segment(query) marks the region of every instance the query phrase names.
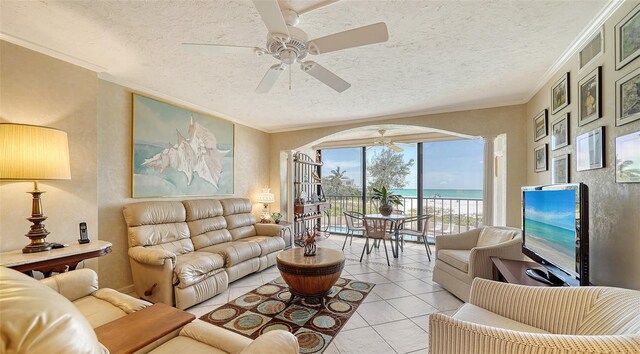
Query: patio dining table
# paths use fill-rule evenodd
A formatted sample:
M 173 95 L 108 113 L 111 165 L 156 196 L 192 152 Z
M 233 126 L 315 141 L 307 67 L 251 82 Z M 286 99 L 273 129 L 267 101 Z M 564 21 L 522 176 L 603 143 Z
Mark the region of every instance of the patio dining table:
M 398 226 L 401 222 L 407 218 L 407 215 L 403 214 L 391 214 L 387 216 L 380 214 L 367 214 L 363 217 L 366 219 L 376 219 L 391 220 L 391 227 L 393 231 L 395 240 L 392 249 L 392 253 L 394 258 L 398 258 L 399 254 L 399 230 Z

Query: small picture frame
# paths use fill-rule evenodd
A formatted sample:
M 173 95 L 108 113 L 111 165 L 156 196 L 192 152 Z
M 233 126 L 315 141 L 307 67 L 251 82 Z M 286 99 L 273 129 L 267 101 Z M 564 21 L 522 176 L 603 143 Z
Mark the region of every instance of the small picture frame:
M 595 59 L 604 53 L 604 26 L 602 26 L 600 30 L 594 34 L 586 45 L 582 49 L 579 54 L 580 69 L 583 69 Z
M 535 172 L 541 172 L 546 171 L 548 170 L 547 147 L 548 144 L 544 144 L 534 149 L 534 156 Z
M 552 175 L 552 184 L 569 183 L 569 163 L 570 159 L 569 158 L 569 153 L 564 155 L 557 156 L 552 159 L 551 167 Z
M 640 56 L 640 5 L 637 6 L 614 27 L 615 35 L 615 66 L 616 70 L 619 70 Z
M 537 115 L 533 120 L 534 124 L 534 141 L 537 141 L 547 136 L 548 135 L 547 124 L 548 115 L 548 111 L 549 110 L 545 109 Z
M 578 84 L 578 126 L 582 126 L 594 121 L 602 117 L 601 74 L 601 65 L 585 76 Z
M 638 131 L 633 133 L 622 136 L 616 138 L 616 169 L 616 183 L 640 183 L 640 131 Z
M 570 104 L 570 92 L 569 88 L 570 78 L 570 73 L 568 72 L 560 78 L 551 88 L 551 106 L 552 114 L 556 114 Z
M 577 171 L 583 171 L 602 168 L 605 167 L 604 158 L 604 132 L 605 134 L 604 125 L 593 130 L 576 137 L 576 149 Z
M 570 113 L 566 113 L 558 119 L 552 123 L 551 132 L 552 130 L 551 145 L 551 149 L 555 150 L 569 145 L 569 135 Z
M 640 119 L 640 67 L 627 75 L 616 81 L 616 126 L 620 126 L 631 122 Z

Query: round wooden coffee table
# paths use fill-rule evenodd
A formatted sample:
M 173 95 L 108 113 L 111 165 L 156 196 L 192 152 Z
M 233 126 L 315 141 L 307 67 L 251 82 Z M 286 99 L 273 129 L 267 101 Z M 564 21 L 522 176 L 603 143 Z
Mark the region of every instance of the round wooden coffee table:
M 295 297 L 304 298 L 319 298 L 324 306 L 325 296 L 329 293 L 332 287 L 340 277 L 345 261 L 345 257 L 341 251 L 327 248 L 317 248 L 316 256 L 304 257 L 304 248 L 294 248 L 280 252 L 277 256 L 277 266 L 283 279 L 287 284 L 291 293 L 290 303 Z

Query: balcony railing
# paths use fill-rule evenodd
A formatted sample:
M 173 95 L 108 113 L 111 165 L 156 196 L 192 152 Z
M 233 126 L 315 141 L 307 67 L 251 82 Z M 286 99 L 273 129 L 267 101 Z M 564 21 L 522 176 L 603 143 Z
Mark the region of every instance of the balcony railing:
M 436 198 L 431 197 L 422 199 L 423 207 L 423 213 L 431 216 L 427 226 L 427 235 L 431 237 L 438 235 L 453 234 L 462 232 L 482 226 L 483 222 L 482 216 L 483 206 L 483 199 Z M 366 214 L 378 213 L 376 203 L 367 197 L 366 210 L 363 211 L 362 196 L 327 196 L 327 200 L 331 205 L 329 231 L 333 233 L 344 234 L 348 231 L 344 211 L 354 211 Z M 396 208 L 402 211 L 409 217 L 418 215 L 418 197 L 402 197 L 402 205 Z M 419 225 L 407 225 L 411 228 L 417 229 Z

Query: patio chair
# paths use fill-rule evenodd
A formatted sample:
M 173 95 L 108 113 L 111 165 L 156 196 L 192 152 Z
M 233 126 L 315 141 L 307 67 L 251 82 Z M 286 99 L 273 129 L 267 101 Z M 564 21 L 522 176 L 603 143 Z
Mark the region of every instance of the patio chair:
M 369 249 L 369 239 L 373 239 L 374 241 L 381 240 L 384 246 L 388 267 L 390 265 L 387 248 L 385 240 L 391 241 L 393 234 L 389 233 L 388 231 L 390 227 L 391 221 L 386 219 L 371 219 L 365 218 L 364 221 L 365 231 L 364 235 L 366 239 L 365 245 L 362 252 L 360 260 L 361 263 L 366 249 L 368 255 L 373 248 L 373 244 Z
M 429 215 L 423 215 L 421 216 L 416 216 L 405 219 L 399 226 L 399 232 L 401 249 L 403 249 L 404 239 L 404 235 L 413 236 L 417 238 L 422 238 L 424 245 L 429 261 L 431 261 L 431 251 L 428 244 L 427 236 Z M 413 229 L 409 227 L 414 224 L 419 225 L 417 229 Z
M 363 224 L 364 214 L 354 211 L 345 211 L 344 214 L 346 218 L 347 226 L 347 232 L 342 248 L 344 250 L 346 243 L 348 237 L 350 237 L 350 245 L 352 244 L 353 236 L 356 232 L 360 232 L 364 233 L 365 229 Z

